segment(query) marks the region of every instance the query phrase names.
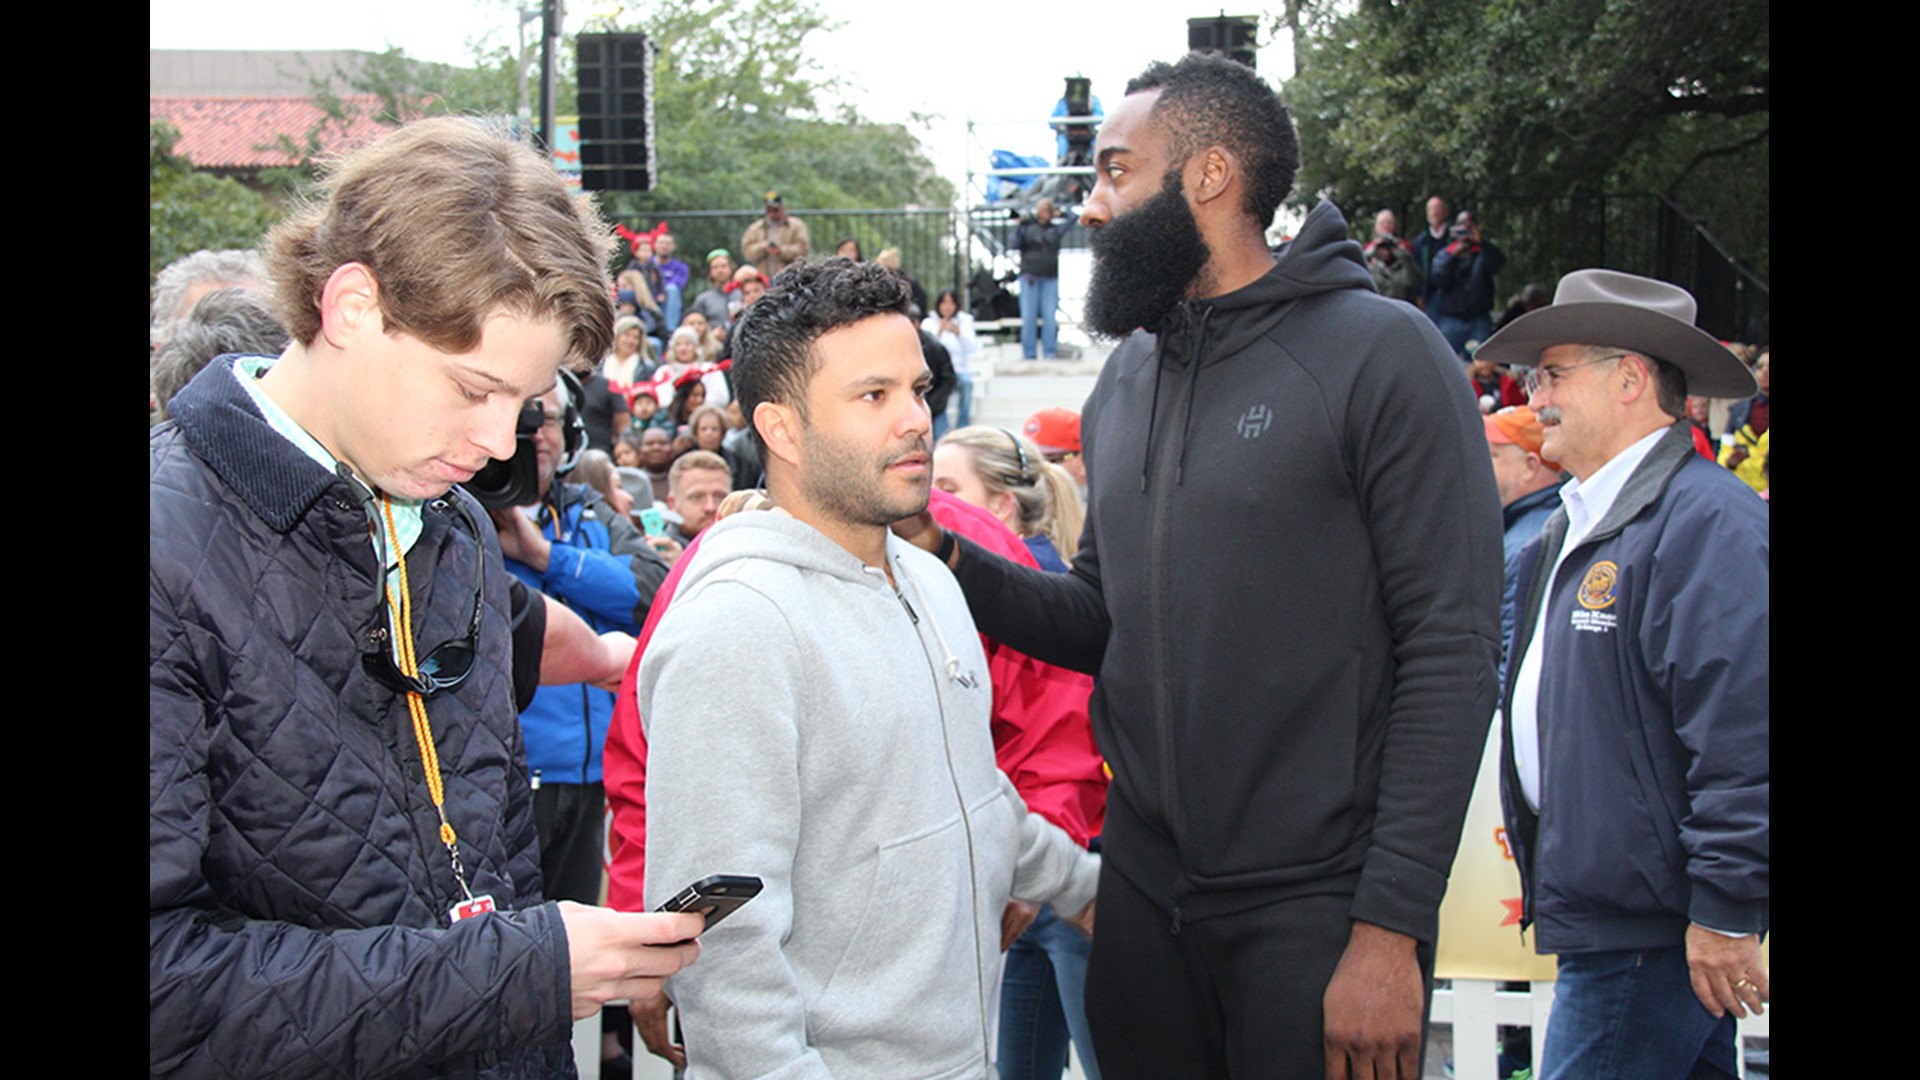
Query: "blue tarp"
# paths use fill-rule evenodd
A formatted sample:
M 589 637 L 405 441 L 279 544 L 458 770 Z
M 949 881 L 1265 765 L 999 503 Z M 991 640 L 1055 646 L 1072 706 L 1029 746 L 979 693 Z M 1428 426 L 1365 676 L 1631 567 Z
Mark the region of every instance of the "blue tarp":
M 991 168 L 998 169 L 1027 168 L 1049 168 L 1053 162 L 1039 155 L 1023 155 L 1011 151 L 997 149 L 990 152 Z M 1005 197 L 1011 190 L 1028 187 L 1038 180 L 1038 176 L 1018 177 L 987 177 L 986 197 L 988 202 L 995 202 Z

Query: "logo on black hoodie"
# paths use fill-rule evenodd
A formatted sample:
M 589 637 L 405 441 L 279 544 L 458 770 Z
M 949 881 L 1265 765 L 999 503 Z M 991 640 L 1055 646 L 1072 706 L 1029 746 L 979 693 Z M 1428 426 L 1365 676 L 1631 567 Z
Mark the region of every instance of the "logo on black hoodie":
M 1252 406 L 1236 423 L 1236 429 L 1243 438 L 1252 439 L 1261 436 L 1271 425 L 1273 418 L 1271 410 L 1263 404 Z

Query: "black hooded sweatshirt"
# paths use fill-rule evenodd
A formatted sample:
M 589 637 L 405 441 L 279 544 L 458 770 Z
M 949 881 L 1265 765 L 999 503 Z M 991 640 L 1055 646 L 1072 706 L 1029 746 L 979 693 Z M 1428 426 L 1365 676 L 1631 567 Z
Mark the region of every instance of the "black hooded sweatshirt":
M 1477 409 L 1457 360 L 1422 313 L 1379 296 L 1337 209 L 1321 203 L 1263 278 L 1227 295 L 1181 304 L 1153 335 L 1137 331 L 1111 355 L 1084 410 L 1082 432 L 1091 495 L 1086 530 L 1069 576 L 1027 571 L 961 541 L 956 572 L 983 633 L 1047 661 L 1099 675 L 1090 710 L 1099 744 L 1114 773 L 1103 850 L 1109 864 L 1168 912 L 1175 925 L 1305 894 L 1352 894 L 1351 916 L 1430 942 L 1495 701 L 1502 519 Z

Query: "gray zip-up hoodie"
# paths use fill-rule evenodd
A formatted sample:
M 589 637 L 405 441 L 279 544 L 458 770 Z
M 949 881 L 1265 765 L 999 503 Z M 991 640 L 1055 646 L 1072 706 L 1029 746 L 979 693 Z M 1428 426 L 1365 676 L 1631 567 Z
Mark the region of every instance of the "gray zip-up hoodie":
M 702 957 L 668 985 L 682 1013 L 691 1077 L 974 1077 L 988 1074 L 987 1010 L 999 975 L 999 918 L 1010 895 L 1077 912 L 1092 899 L 1099 862 L 1026 807 L 995 765 L 988 716 L 991 694 L 982 647 L 955 581 L 934 558 L 888 536 L 888 556 L 897 586 L 813 528 L 780 512 L 752 512 L 726 518 L 707 532 L 638 670 L 638 695 L 648 737 L 647 905 L 652 908 L 692 881 L 716 872 L 758 875 L 765 891 L 704 937 Z

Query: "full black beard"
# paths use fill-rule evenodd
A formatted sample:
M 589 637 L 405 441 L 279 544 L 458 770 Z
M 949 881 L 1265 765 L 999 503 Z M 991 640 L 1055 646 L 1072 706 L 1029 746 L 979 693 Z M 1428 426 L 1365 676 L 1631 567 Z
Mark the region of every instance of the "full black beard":
M 1168 174 L 1161 192 L 1134 211 L 1119 216 L 1090 232 L 1088 244 L 1096 259 L 1086 303 L 1085 323 L 1091 332 L 1107 339 L 1123 339 L 1137 327 L 1156 332 L 1163 318 L 1185 298 L 1189 288 L 1211 257 L 1181 190 L 1178 172 Z

